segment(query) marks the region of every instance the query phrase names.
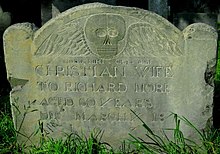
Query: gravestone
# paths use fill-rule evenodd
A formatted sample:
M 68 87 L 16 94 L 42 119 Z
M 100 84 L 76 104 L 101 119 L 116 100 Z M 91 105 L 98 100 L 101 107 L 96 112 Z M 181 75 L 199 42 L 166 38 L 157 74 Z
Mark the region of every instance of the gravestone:
M 200 129 L 204 128 L 208 119 L 212 116 L 212 106 L 213 88 L 211 79 L 216 59 L 216 47 L 217 33 L 213 28 L 205 24 L 194 24 L 189 26 L 182 32 L 161 16 L 145 10 L 134 8 L 110 6 L 98 3 L 77 6 L 52 19 L 38 30 L 31 23 L 23 23 L 14 25 L 8 28 L 4 34 L 5 56 L 8 78 L 12 86 L 11 101 L 15 126 L 23 135 L 17 136 L 20 142 L 37 142 L 42 134 L 55 138 L 64 137 L 66 133 L 77 132 L 87 134 L 95 130 L 104 130 L 102 140 L 115 146 L 128 137 L 128 133 L 144 138 L 144 133 L 140 120 L 129 110 L 132 110 L 144 120 L 153 130 L 158 131 L 164 128 L 170 128 L 175 123 L 167 118 L 172 112 L 185 116 Z M 184 126 L 183 131 L 185 135 L 193 137 L 194 133 Z M 41 133 L 33 135 L 40 125 Z

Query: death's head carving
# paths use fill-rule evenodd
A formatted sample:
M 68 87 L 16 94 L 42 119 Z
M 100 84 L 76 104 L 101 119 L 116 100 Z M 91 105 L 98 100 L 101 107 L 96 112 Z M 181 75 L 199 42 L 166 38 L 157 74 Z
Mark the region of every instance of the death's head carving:
M 121 16 L 112 14 L 99 14 L 93 16 L 89 18 L 86 24 L 85 31 L 86 36 L 90 44 L 90 46 L 94 54 L 98 55 L 103 58 L 111 58 L 115 56 L 119 53 L 118 48 L 118 43 L 124 38 L 125 34 L 125 22 L 123 18 Z

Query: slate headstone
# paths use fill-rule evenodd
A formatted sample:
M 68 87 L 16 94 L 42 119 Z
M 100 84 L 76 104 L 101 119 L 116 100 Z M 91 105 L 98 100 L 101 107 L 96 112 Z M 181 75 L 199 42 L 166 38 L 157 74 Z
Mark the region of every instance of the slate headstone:
M 217 34 L 215 29 L 205 24 L 194 24 L 189 26 L 182 32 L 161 16 L 145 10 L 134 8 L 110 6 L 98 3 L 94 3 L 73 8 L 61 14 L 48 22 L 38 30 L 31 23 L 16 24 L 7 29 L 4 35 L 5 55 L 8 78 L 13 88 L 11 92 L 11 102 L 15 126 L 23 135 L 17 136 L 20 142 L 37 142 L 42 134 L 33 135 L 41 123 L 41 130 L 44 135 L 55 138 L 64 137 L 66 133 L 77 132 L 89 135 L 95 129 L 104 131 L 102 140 L 116 146 L 128 137 L 128 133 L 145 138 L 144 132 L 141 123 L 130 110 L 136 112 L 153 130 L 158 131 L 164 128 L 170 128 L 175 123 L 167 118 L 172 112 L 185 116 L 200 129 L 204 128 L 208 119 L 212 116 L 212 107 L 213 87 L 209 79 L 216 60 L 216 52 Z M 193 137 L 194 133 L 184 126 L 184 132 L 186 136 Z

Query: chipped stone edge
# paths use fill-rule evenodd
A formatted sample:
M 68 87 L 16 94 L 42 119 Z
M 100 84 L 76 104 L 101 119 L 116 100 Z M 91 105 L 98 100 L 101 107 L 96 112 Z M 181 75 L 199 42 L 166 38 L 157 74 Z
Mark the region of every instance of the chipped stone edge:
M 5 59 L 6 68 L 7 74 L 7 78 L 10 83 L 11 87 L 12 85 L 12 89 L 11 93 L 12 93 L 18 90 L 21 90 L 24 85 L 23 83 L 23 85 L 21 84 L 13 85 L 12 81 L 11 83 L 11 78 L 13 78 L 13 72 L 8 68 L 7 67 L 7 57 L 8 57 L 7 55 L 8 49 L 6 49 L 6 44 L 10 43 L 5 40 L 7 40 L 7 36 L 11 33 L 11 31 L 15 30 L 19 30 L 23 31 L 28 34 L 29 34 L 29 38 L 30 36 L 32 40 L 33 39 L 33 35 L 34 33 L 37 29 L 35 25 L 30 23 L 19 23 L 17 24 L 12 25 L 6 29 L 3 35 L 3 43 Z M 14 79 L 21 80 L 25 80 L 23 81 L 28 80 L 20 77 L 17 77 Z
M 32 34 L 39 29 L 32 23 L 24 22 L 26 23 L 20 23 L 14 24 L 8 27 L 5 31 L 3 35 L 3 39 L 4 41 L 10 31 L 14 29 L 25 31 L 25 32 L 31 34 L 32 32 Z M 5 40 L 4 42 L 4 48 L 5 46 Z
M 218 36 L 217 31 L 211 26 L 207 24 L 203 23 L 194 23 L 188 26 L 183 30 L 183 34 L 185 39 L 190 39 L 194 36 L 195 32 L 201 31 L 206 32 L 207 32 L 207 36 L 206 38 L 202 38 L 199 40 L 206 40 L 208 39 L 213 40 L 217 40 Z M 194 37 L 196 38 L 194 39 L 200 39 L 198 38 Z
M 212 43 L 216 43 L 216 46 L 214 50 L 213 48 L 213 51 L 216 50 L 216 53 L 213 53 L 213 55 L 209 57 L 208 58 L 206 64 L 207 62 L 207 66 L 206 69 L 204 73 L 204 79 L 207 84 L 212 87 L 214 87 L 214 80 L 216 69 L 216 64 L 217 62 L 215 56 L 216 58 L 217 52 L 217 44 L 218 34 L 215 28 L 207 24 L 203 23 L 195 23 L 186 27 L 183 31 L 184 39 L 187 40 L 192 39 L 196 40 L 209 41 L 215 41 Z M 198 36 L 196 34 L 199 32 L 204 32 L 205 35 L 202 36 L 205 38 L 199 37 L 198 39 Z

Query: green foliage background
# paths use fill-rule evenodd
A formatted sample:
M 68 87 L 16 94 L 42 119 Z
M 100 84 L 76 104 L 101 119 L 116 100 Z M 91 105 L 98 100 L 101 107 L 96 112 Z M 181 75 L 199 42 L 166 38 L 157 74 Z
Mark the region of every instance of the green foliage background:
M 217 63 L 216 74 L 215 79 L 218 85 L 220 84 L 220 23 L 218 23 L 218 52 Z

